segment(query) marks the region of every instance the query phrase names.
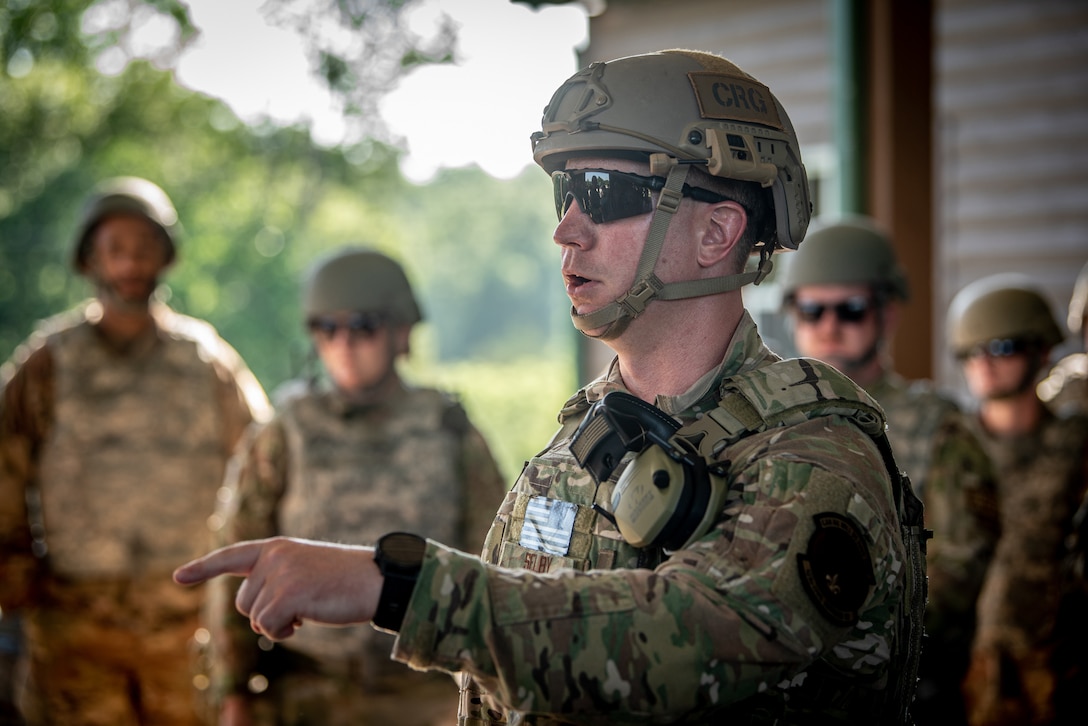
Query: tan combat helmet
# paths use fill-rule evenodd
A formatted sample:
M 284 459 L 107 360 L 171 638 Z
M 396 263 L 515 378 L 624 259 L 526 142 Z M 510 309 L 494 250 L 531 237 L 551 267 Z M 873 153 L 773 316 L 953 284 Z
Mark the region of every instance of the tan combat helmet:
M 807 235 L 803 245 L 789 260 L 789 264 L 781 281 L 784 300 L 789 300 L 800 287 L 827 285 L 870 285 L 882 301 L 892 299 L 909 300 L 909 285 L 905 274 L 898 262 L 889 236 L 870 218 L 859 216 L 851 216 L 822 226 Z
M 948 326 L 950 345 L 954 354 L 963 357 L 979 346 L 989 346 L 992 341 L 1018 341 L 1046 350 L 1063 341 L 1064 336 L 1046 298 L 1030 280 L 1018 275 L 997 275 L 976 281 L 963 288 L 954 298 L 949 309 Z
M 169 197 L 159 186 L 148 180 L 136 177 L 116 177 L 105 180 L 97 185 L 83 208 L 74 243 L 73 265 L 77 272 L 84 273 L 91 236 L 95 228 L 102 219 L 111 214 L 135 214 L 148 220 L 160 229 L 168 246 L 167 265 L 175 258 L 180 226 L 177 213 Z
M 550 174 L 563 169 L 567 159 L 589 156 L 632 158 L 649 162 L 652 174 L 666 179 L 632 288 L 625 297 L 589 315 L 571 314 L 580 331 L 611 325 L 602 338 L 616 335 L 654 299 L 681 299 L 731 291 L 751 282 L 759 283 L 770 269 L 770 252 L 777 248 L 796 249 L 804 236 L 811 214 L 808 183 L 796 134 L 784 108 L 766 86 L 728 60 L 709 53 L 677 49 L 594 63 L 569 78 L 554 94 L 544 112 L 541 131 L 532 134 L 534 160 Z M 768 190 L 773 201 L 773 222 L 758 243 L 762 259 L 758 271 L 701 281 L 663 284 L 653 273 L 671 216 L 675 211 L 690 165 L 700 164 L 711 176 L 755 183 Z
M 303 312 L 307 319 L 319 315 L 344 311 L 380 313 L 387 316 L 390 322 L 397 325 L 412 325 L 422 320 L 421 312 L 403 268 L 390 257 L 371 249 L 352 247 L 337 251 L 317 261 L 304 276 L 302 302 Z
M 1086 320 L 1088 316 L 1088 263 L 1086 263 L 1080 272 L 1076 280 L 1068 309 L 1067 324 L 1069 331 L 1073 334 L 1079 336 L 1083 334 Z

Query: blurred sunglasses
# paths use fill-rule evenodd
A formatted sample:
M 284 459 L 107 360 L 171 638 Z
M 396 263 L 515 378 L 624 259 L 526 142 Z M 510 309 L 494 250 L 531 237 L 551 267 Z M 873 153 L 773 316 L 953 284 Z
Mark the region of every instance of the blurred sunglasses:
M 665 188 L 666 178 L 658 176 L 644 176 L 630 173 L 605 170 L 580 169 L 552 172 L 553 191 L 557 215 L 560 221 L 576 200 L 583 212 L 596 224 L 602 224 L 648 213 L 654 210 L 653 193 Z M 683 184 L 681 194 L 697 201 L 712 203 L 727 201 L 728 198 L 708 190 Z
M 809 324 L 816 324 L 822 319 L 824 312 L 830 310 L 839 323 L 850 324 L 858 324 L 866 318 L 873 306 L 870 299 L 863 297 L 853 297 L 839 303 L 831 304 L 812 302 L 795 302 L 793 306 L 799 320 Z
M 382 315 L 375 313 L 354 313 L 343 317 L 333 317 L 315 316 L 307 320 L 307 328 L 313 334 L 327 340 L 332 340 L 340 330 L 345 330 L 351 339 L 371 338 L 385 325 Z
M 1015 355 L 1029 352 L 1033 347 L 1029 341 L 1021 339 L 993 339 L 984 343 L 978 344 L 966 350 L 957 353 L 957 358 L 962 361 L 979 357 L 996 358 L 1005 358 Z

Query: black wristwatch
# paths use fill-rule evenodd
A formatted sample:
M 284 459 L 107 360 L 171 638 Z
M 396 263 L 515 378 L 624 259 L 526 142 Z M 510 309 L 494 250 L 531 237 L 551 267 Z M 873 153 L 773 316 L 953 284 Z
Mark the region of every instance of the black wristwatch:
M 404 532 L 392 532 L 383 536 L 378 540 L 373 559 L 384 576 L 384 581 L 377 609 L 372 621 L 375 626 L 386 630 L 399 631 L 419 574 L 426 549 L 426 540 L 418 535 Z

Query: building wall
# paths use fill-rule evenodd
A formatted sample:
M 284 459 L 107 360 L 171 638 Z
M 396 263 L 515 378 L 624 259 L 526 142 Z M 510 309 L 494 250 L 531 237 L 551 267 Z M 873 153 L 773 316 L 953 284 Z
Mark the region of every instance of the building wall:
M 964 284 L 993 273 L 1013 271 L 1029 274 L 1047 288 L 1062 322 L 1077 272 L 1088 259 L 1088 0 L 934 0 L 934 143 L 933 318 L 933 374 L 942 385 L 963 388 L 955 364 L 944 350 L 945 316 L 949 301 Z M 835 190 L 833 15 L 835 0 L 669 0 L 608 0 L 605 11 L 590 21 L 590 43 L 581 59 L 584 63 L 670 47 L 686 47 L 717 52 L 729 57 L 769 86 L 790 112 L 811 178 L 817 181 L 817 212 L 837 212 Z M 792 352 L 775 311 L 777 292 L 772 284 L 745 290 L 745 298 L 768 338 L 786 355 Z M 588 373 L 609 356 L 602 350 L 590 349 Z
M 1033 277 L 1049 291 L 1060 322 L 1064 320 L 1075 277 L 1088 258 L 1088 3 L 1083 0 L 938 0 L 935 22 L 936 240 L 935 290 L 940 302 L 936 309 L 944 312 L 954 293 L 972 281 L 991 274 L 1015 271 Z M 958 369 L 946 354 L 936 361 L 941 380 L 960 387 Z M 936 335 L 944 335 L 944 321 L 940 319 Z

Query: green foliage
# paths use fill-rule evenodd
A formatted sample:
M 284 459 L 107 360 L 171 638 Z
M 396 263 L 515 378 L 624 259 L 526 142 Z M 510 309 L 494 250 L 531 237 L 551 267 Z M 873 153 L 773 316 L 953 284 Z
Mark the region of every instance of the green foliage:
M 8 3 L 0 12 L 0 51 L 8 64 L 0 69 L 0 360 L 7 359 L 39 320 L 69 307 L 93 292 L 70 267 L 74 230 L 86 194 L 102 177 L 140 175 L 161 184 L 177 206 L 182 226 L 178 260 L 159 292 L 177 310 L 211 321 L 240 352 L 268 391 L 304 373 L 309 350 L 298 309 L 298 282 L 305 268 L 322 252 L 348 244 L 369 244 L 403 261 L 427 316 L 416 332 L 407 371 L 410 381 L 447 387 L 461 394 L 472 417 L 489 437 L 506 474 L 512 477 L 553 432 L 556 412 L 574 388 L 573 339 L 551 234 L 554 220 L 548 177 L 534 169 L 511 181 L 496 180 L 475 168 L 451 170 L 424 187 L 407 183 L 397 171 L 397 151 L 370 139 L 350 147 L 324 148 L 314 144 L 305 128 L 247 127 L 222 103 L 177 86 L 170 72 L 136 61 L 115 76 L 96 72 L 77 19 L 90 0 Z M 10 72 L 18 48 L 33 60 Z M 55 16 L 55 24 L 38 19 L 45 8 Z M 28 26 L 53 29 L 32 34 Z

